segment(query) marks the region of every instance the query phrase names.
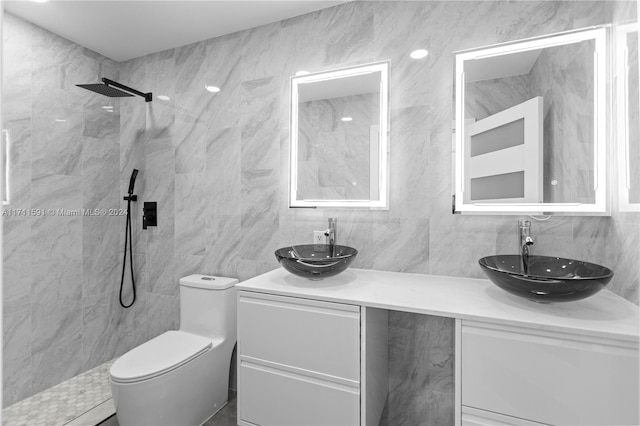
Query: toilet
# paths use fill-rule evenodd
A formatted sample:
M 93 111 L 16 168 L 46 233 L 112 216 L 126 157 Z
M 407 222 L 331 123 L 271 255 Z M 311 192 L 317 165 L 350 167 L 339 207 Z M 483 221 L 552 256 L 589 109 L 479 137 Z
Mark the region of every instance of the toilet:
M 200 275 L 196 274 L 180 279 L 180 328 L 176 331 L 168 331 L 127 352 L 115 361 L 110 370 L 111 389 L 118 422 L 122 426 L 138 425 L 161 426 L 186 426 L 203 424 L 226 404 L 228 397 L 229 374 L 232 351 L 236 342 L 236 296 L 235 285 L 238 279 Z

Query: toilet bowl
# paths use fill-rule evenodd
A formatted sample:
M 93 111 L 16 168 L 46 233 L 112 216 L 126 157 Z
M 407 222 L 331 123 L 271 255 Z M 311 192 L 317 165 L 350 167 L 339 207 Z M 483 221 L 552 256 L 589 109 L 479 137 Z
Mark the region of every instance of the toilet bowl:
M 203 424 L 226 404 L 228 396 L 228 387 L 231 356 L 236 340 L 236 296 L 235 289 L 236 279 L 198 275 L 191 276 L 180 279 L 180 327 L 178 331 L 168 331 L 131 350 L 115 361 L 110 370 L 110 382 L 118 423 L 122 426 L 138 425 L 161 426 L 186 426 Z

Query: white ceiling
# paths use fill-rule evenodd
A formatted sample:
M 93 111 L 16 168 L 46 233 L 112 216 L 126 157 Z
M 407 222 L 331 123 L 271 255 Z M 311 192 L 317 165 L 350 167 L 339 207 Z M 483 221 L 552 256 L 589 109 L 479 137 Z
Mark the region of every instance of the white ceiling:
M 346 2 L 325 0 L 315 1 L 290 0 L 286 1 L 257 0 L 213 1 L 202 0 L 198 1 L 152 0 L 133 1 L 117 0 L 57 0 L 41 3 L 25 0 L 4 0 L 4 10 L 34 24 L 117 61 L 123 61 L 172 48 L 297 16 Z

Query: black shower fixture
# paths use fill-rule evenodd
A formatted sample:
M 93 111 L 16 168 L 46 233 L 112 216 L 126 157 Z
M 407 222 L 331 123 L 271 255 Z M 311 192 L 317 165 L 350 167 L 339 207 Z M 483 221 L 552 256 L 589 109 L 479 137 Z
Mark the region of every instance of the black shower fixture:
M 144 93 L 106 78 L 102 78 L 103 85 L 99 83 L 95 84 L 77 84 L 76 86 L 110 97 L 130 97 L 137 95 L 145 98 L 146 102 L 152 102 L 152 92 Z

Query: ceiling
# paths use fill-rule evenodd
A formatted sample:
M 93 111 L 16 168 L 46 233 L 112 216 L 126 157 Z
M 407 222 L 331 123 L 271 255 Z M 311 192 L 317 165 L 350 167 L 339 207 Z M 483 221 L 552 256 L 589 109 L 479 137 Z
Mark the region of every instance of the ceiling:
M 143 0 L 139 1 L 111 0 L 54 0 L 44 3 L 22 0 L 3 1 L 5 11 L 119 62 L 176 47 L 297 16 L 349 1 L 312 0 L 304 1 L 297 0 L 281 1 L 262 0 L 208 1 Z

